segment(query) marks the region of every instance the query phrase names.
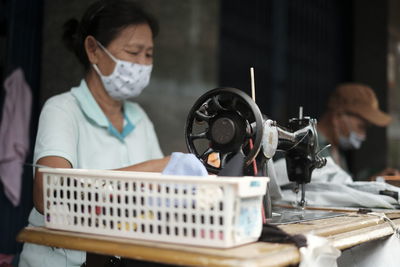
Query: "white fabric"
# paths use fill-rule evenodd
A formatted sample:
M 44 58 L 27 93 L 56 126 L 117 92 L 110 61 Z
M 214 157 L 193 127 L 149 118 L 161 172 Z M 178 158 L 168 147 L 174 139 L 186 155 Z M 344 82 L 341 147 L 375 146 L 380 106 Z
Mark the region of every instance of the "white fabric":
M 398 192 L 398 193 L 400 197 L 400 188 L 396 186 L 394 186 L 384 182 L 375 182 L 371 181 L 367 182 L 357 181 L 346 185 L 350 187 L 361 191 L 368 192 L 374 194 L 379 194 L 380 191 L 387 190 L 394 191 Z
M 315 169 L 312 174 L 311 183 L 305 185 L 307 205 L 312 206 L 348 207 L 357 207 L 380 208 L 394 209 L 400 203 L 392 197 L 383 195 L 379 195 L 379 191 L 385 189 L 399 192 L 400 196 L 400 188 L 383 183 L 373 182 L 353 182 L 352 177 L 342 169 L 328 156 L 326 166 L 320 169 Z M 284 185 L 289 183 L 286 170 L 286 162 L 284 158 L 275 162 L 275 166 L 277 181 L 279 185 Z M 298 202 L 300 197 L 300 193 L 296 193 L 291 190 L 282 190 L 282 201 L 293 204 Z
M 337 261 L 336 263 L 337 258 L 341 255 L 341 251 L 334 247 L 328 239 L 310 234 L 306 234 L 307 242 L 307 246 L 299 249 L 301 257 L 299 267 L 337 267 Z
M 306 195 L 306 205 L 311 206 L 345 207 L 357 207 L 380 208 L 394 209 L 396 204 L 398 203 L 395 199 L 388 196 L 372 194 L 354 189 L 345 184 L 324 183 L 312 182 L 305 185 Z M 282 190 L 283 196 L 283 200 L 292 204 L 298 203 L 300 199 L 300 192 L 297 194 L 290 190 Z
M 167 165 L 163 170 L 162 174 L 167 175 L 176 175 L 199 176 L 207 176 L 208 173 L 206 168 L 194 154 L 190 154 L 178 152 L 171 153 L 171 157 Z M 216 205 L 224 196 L 222 189 L 217 185 L 200 185 L 197 187 L 196 198 L 196 202 L 199 208 L 203 210 L 207 210 Z
M 169 161 L 167 165 L 163 170 L 162 174 L 167 175 L 178 175 L 199 176 L 207 176 L 208 173 L 204 165 L 200 161 L 194 154 L 183 153 L 179 152 L 172 153 Z
M 379 266 L 390 267 L 396 267 L 400 266 L 400 239 L 393 235 L 383 240 L 381 239 L 365 243 L 343 251 L 341 257 L 338 258 L 337 262 L 339 267 L 375 267 Z

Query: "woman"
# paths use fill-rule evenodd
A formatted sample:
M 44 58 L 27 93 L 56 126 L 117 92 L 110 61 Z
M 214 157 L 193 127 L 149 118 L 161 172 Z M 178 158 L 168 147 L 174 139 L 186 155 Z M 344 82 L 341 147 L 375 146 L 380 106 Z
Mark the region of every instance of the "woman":
M 85 69 L 85 76 L 78 87 L 74 87 L 68 92 L 50 98 L 43 107 L 40 117 L 34 155 L 34 162 L 39 165 L 62 168 L 107 169 L 114 169 L 132 171 L 162 171 L 170 157 L 163 158 L 152 123 L 140 106 L 127 100 L 138 96 L 147 85 L 151 74 L 153 59 L 153 39 L 157 33 L 157 24 L 153 17 L 131 1 L 119 0 L 104 0 L 96 2 L 89 7 L 80 21 L 72 20 L 66 23 L 63 38 L 68 47 L 73 50 Z M 31 244 L 25 244 L 20 260 L 20 266 L 79 266 L 87 260 L 85 252 L 53 248 Z M 29 218 L 29 224 L 36 226 L 44 226 L 42 175 L 36 169 L 34 187 L 34 207 Z

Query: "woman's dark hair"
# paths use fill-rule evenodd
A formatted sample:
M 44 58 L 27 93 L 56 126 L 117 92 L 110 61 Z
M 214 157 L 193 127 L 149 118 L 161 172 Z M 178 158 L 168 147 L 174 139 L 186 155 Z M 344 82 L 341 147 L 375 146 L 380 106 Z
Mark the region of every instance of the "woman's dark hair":
M 114 40 L 123 29 L 131 25 L 144 24 L 142 23 L 148 24 L 152 31 L 153 39 L 158 33 L 158 22 L 153 16 L 145 11 L 139 4 L 132 1 L 124 0 L 99 0 L 90 5 L 84 14 L 80 22 L 76 19 L 69 19 L 64 25 L 64 32 L 62 37 L 63 41 L 67 48 L 75 53 L 79 60 L 88 71 L 90 65 L 84 46 L 84 41 L 87 36 L 91 35 L 103 45 L 107 47 L 110 42 Z

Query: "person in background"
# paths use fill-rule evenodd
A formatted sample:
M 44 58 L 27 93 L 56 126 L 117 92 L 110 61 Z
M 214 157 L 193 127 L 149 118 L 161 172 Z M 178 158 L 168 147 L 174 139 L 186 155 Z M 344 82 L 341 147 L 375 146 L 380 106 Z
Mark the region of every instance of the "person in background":
M 317 126 L 320 146 L 322 148 L 331 143 L 331 148 L 321 152 L 321 156 L 331 156 L 338 165 L 348 172 L 348 168 L 346 162 L 343 151 L 359 149 L 367 137 L 366 132 L 367 126 L 372 125 L 382 127 L 388 126 L 392 118 L 387 114 L 380 110 L 377 98 L 374 92 L 370 87 L 363 84 L 355 83 L 345 83 L 338 86 L 329 98 L 327 109 L 320 119 Z M 400 174 L 396 169 L 388 168 L 376 175 L 398 175 Z
M 80 21 L 73 19 L 66 23 L 63 39 L 68 48 L 74 52 L 85 69 L 85 74 L 79 85 L 64 93 L 52 97 L 45 103 L 40 116 L 34 154 L 34 164 L 60 168 L 107 169 L 134 171 L 162 171 L 169 161 L 169 157 L 163 157 L 153 125 L 144 111 L 138 104 L 128 100 L 139 95 L 149 82 L 152 70 L 154 46 L 153 41 L 158 31 L 157 21 L 135 2 L 122 0 L 101 0 L 90 5 Z M 19 266 L 81 266 L 86 260 L 86 252 L 49 247 L 26 243 L 21 254 Z M 29 224 L 35 226 L 44 226 L 42 175 L 36 168 L 34 186 L 34 207 L 29 218 Z

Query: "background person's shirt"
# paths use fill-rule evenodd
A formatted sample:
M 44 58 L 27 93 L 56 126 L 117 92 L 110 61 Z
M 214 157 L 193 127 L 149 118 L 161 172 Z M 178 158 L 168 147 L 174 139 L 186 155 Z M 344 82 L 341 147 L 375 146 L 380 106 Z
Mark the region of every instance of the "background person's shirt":
M 338 155 L 334 155 L 334 153 L 332 153 L 332 147 L 328 147 L 330 148 L 325 148 L 322 152 L 321 150 L 320 156 L 327 157 L 331 157 L 335 162 L 338 165 L 344 170 L 348 173 L 350 173 L 347 164 L 345 155 L 339 149 L 338 151 Z M 319 148 L 322 149 L 328 145 L 330 144 L 324 135 L 319 130 L 318 135 Z

